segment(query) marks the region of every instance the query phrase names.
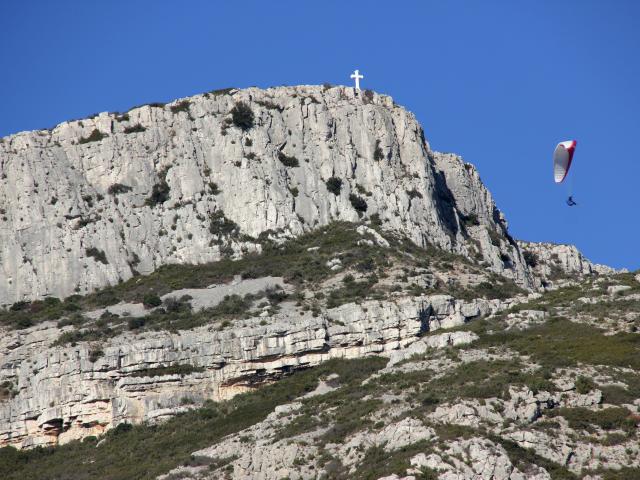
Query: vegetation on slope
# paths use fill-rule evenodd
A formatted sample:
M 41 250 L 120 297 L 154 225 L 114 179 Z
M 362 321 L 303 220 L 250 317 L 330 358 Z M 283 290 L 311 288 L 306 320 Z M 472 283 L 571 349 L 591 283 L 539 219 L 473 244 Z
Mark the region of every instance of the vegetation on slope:
M 238 274 L 243 278 L 258 278 L 268 276 L 282 276 L 286 282 L 294 286 L 298 293 L 293 297 L 304 309 L 317 311 L 321 307 L 335 307 L 345 303 L 365 299 L 385 299 L 393 292 L 404 291 L 410 295 L 448 293 L 460 298 L 508 298 L 522 292 L 512 281 L 494 274 L 488 274 L 465 258 L 432 247 L 422 248 L 408 240 L 385 233 L 390 244 L 389 248 L 363 242 L 367 238 L 356 231 L 357 224 L 337 222 L 281 244 L 262 238 L 263 253 L 251 254 L 237 260 L 226 259 L 202 265 L 167 265 L 146 276 L 136 276 L 117 285 L 101 289 L 87 296 L 74 295 L 62 301 L 56 298 L 48 298 L 41 301 L 16 303 L 10 309 L 0 312 L 0 324 L 13 328 L 25 328 L 47 320 L 60 320 L 62 325 L 69 324 L 88 328 L 88 332 L 62 342 L 92 340 L 111 336 L 119 331 L 114 326 L 126 327 L 127 319 L 104 318 L 98 323 L 89 324 L 80 313 L 122 302 L 142 303 L 160 307 L 158 298 L 175 290 L 187 288 L 205 288 L 210 285 L 228 283 Z M 188 308 L 170 313 L 165 310 L 144 319 L 146 326 L 154 325 L 158 328 L 189 328 L 220 319 L 216 311 L 207 311 L 195 316 Z M 484 276 L 488 279 L 474 286 L 462 286 L 454 282 L 438 282 L 430 287 L 411 284 L 409 279 L 426 271 L 447 271 L 452 276 L 457 269 Z M 310 298 L 303 292 L 321 292 L 326 289 L 324 283 L 332 278 L 342 276 L 344 272 L 352 272 L 352 282 L 346 281 Z M 329 261 L 338 258 L 342 266 L 340 271 L 331 270 Z M 246 302 L 235 314 L 242 317 L 251 307 L 250 302 Z M 154 297 L 156 305 L 149 304 L 148 299 Z
M 208 402 L 204 407 L 177 416 L 159 425 L 145 425 L 133 426 L 124 424 L 108 433 L 104 441 L 96 446 L 96 438 L 88 438 L 55 448 L 40 448 L 21 452 L 11 447 L 0 449 L 0 478 L 7 480 L 45 480 L 49 479 L 82 480 L 104 479 L 115 480 L 151 479 L 179 465 L 189 463 L 193 451 L 209 446 L 225 436 L 239 431 L 264 419 L 277 405 L 285 403 L 315 389 L 319 378 L 336 372 L 346 384 L 356 385 L 373 373 L 383 367 L 386 361 L 376 356 L 357 360 L 331 360 L 315 368 L 298 372 L 273 384 L 262 387 L 254 392 L 240 395 L 229 401 L 221 403 Z

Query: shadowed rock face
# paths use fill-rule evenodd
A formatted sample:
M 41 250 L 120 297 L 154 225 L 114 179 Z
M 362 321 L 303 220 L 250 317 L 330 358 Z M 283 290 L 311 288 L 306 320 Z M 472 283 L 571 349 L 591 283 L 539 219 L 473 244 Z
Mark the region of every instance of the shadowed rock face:
M 355 96 L 352 88 L 300 86 L 262 90 L 254 88 L 199 95 L 163 106 L 142 106 L 122 115 L 104 113 L 89 119 L 62 123 L 49 131 L 23 132 L 0 140 L 0 305 L 48 296 L 64 297 L 76 293 L 83 294 L 131 277 L 135 271 L 144 274 L 169 263 L 202 263 L 261 249 L 255 238 L 267 231 L 273 237 L 290 237 L 337 220 L 355 221 L 378 214 L 384 228 L 404 234 L 420 245 L 427 243 L 485 261 L 491 270 L 509 276 L 526 288 L 535 285 L 517 246 L 506 234 L 506 224 L 474 168 L 455 156 L 431 151 L 414 116 L 382 94 Z M 230 111 L 240 102 L 245 102 L 254 114 L 253 127 L 244 130 L 234 125 Z M 335 176 L 343 181 L 338 195 L 328 191 L 326 181 Z M 354 208 L 354 196 L 361 197 L 360 212 Z

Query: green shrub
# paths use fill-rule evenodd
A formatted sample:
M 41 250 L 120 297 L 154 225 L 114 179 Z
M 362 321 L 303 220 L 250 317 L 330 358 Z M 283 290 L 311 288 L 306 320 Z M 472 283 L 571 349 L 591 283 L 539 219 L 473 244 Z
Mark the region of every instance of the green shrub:
M 348 274 L 343 280 L 343 286 L 340 288 L 332 290 L 328 296 L 326 304 L 327 308 L 333 308 L 346 303 L 362 300 L 376 293 L 374 286 L 379 280 L 373 275 L 366 279 L 361 281 L 355 281 L 353 275 Z
M 129 330 L 135 330 L 141 328 L 145 325 L 145 319 L 142 317 L 138 317 L 136 318 L 132 318 L 128 320 L 128 324 L 127 325 Z
M 232 120 L 233 124 L 242 130 L 246 131 L 252 128 L 254 124 L 254 115 L 250 107 L 246 103 L 242 102 L 238 102 L 231 110 Z
M 191 102 L 188 100 L 183 100 L 174 105 L 170 106 L 170 109 L 172 113 L 186 112 L 189 113 L 190 109 Z
M 213 182 L 209 182 L 208 187 L 209 185 L 209 190 L 212 195 L 217 195 L 221 193 L 221 191 L 218 186 L 217 183 Z
M 94 363 L 105 354 L 101 348 L 94 348 L 96 349 L 91 349 L 89 353 L 89 357 L 88 357 L 90 362 Z
M 134 133 L 138 133 L 146 131 L 145 127 L 138 123 L 132 126 L 125 127 L 124 129 L 124 133 L 127 134 Z
M 88 137 L 82 137 L 80 138 L 78 143 L 81 144 L 85 144 L 87 143 L 99 141 L 107 137 L 109 135 L 104 134 L 97 129 L 94 129 Z
M 167 312 L 173 313 L 178 312 L 185 312 L 191 310 L 191 305 L 188 301 L 193 297 L 186 295 L 178 299 L 174 297 L 166 297 L 163 303 L 165 308 Z
M 132 187 L 119 183 L 115 183 L 108 188 L 107 193 L 114 196 L 117 195 L 126 193 L 132 190 Z
M 233 221 L 227 218 L 222 210 L 216 210 L 210 217 L 210 225 L 209 230 L 211 234 L 219 236 L 229 236 L 234 237 L 239 234 L 239 226 Z
M 533 252 L 524 250 L 526 251 L 523 252 L 523 257 L 527 265 L 532 268 L 536 267 L 538 265 L 539 261 L 538 255 Z
M 278 154 L 278 158 L 280 162 L 284 165 L 288 167 L 298 167 L 299 165 L 298 159 L 294 156 L 288 156 L 281 151 Z
M 17 392 L 14 387 L 13 383 L 10 381 L 5 381 L 0 384 L 0 401 L 12 398 L 17 394 Z
M 476 226 L 480 225 L 480 223 L 476 214 L 472 213 L 468 215 L 461 215 L 461 217 L 463 224 L 467 227 L 472 226 Z
M 365 212 L 366 212 L 368 206 L 367 205 L 366 201 L 361 197 L 352 193 L 352 194 L 349 195 L 349 199 L 353 207 L 358 213 L 360 216 Z
M 523 331 L 496 331 L 491 335 L 486 335 L 479 340 L 485 345 L 494 345 L 499 344 L 517 350 L 523 355 L 531 356 L 533 361 L 550 368 L 561 368 L 576 365 L 580 363 L 626 367 L 640 369 L 640 357 L 638 353 L 640 346 L 640 335 L 625 333 L 605 336 L 602 330 L 583 323 L 575 323 L 561 317 L 552 317 L 542 325 L 535 326 Z M 565 289 L 564 294 L 570 298 L 570 294 Z M 555 290 L 554 295 L 559 293 Z
M 576 380 L 575 384 L 576 392 L 582 394 L 586 394 L 596 388 L 596 386 L 592 379 L 583 376 L 579 376 Z
M 211 309 L 214 316 L 224 315 L 235 315 L 243 313 L 251 306 L 251 302 L 247 299 L 235 294 L 230 295 L 226 295 L 219 304 Z
M 143 306 L 146 308 L 152 308 L 160 306 L 162 303 L 162 301 L 158 295 L 154 293 L 147 293 L 143 298 Z
M 106 257 L 106 256 L 105 252 L 94 247 L 92 247 L 85 250 L 86 254 L 88 257 L 92 257 L 96 261 L 104 264 L 108 264 L 109 263 Z
M 8 309 L 13 312 L 25 310 L 30 304 L 29 302 L 25 301 L 18 301 L 11 305 L 12 306 Z
M 111 328 L 107 326 L 97 328 L 93 328 L 84 330 L 69 331 L 61 334 L 53 344 L 55 346 L 61 346 L 69 344 L 74 344 L 85 341 L 100 341 L 113 336 L 114 332 Z
M 220 96 L 232 94 L 230 93 L 237 88 L 234 87 L 227 87 L 229 88 L 225 88 L 208 91 L 207 94 L 215 97 Z
M 374 151 L 374 159 L 375 161 L 379 161 L 383 159 L 384 155 L 382 150 L 380 146 L 380 140 L 376 140 L 376 145 Z
M 170 188 L 166 181 L 162 181 L 159 183 L 153 185 L 151 196 L 144 202 L 150 206 L 155 206 L 162 203 L 166 202 L 170 197 Z
M 527 471 L 529 466 L 534 465 L 544 468 L 550 475 L 553 480 L 577 480 L 578 476 L 571 472 L 564 466 L 551 461 L 539 455 L 532 449 L 527 449 L 520 447 L 517 443 L 494 435 L 490 435 L 491 440 L 498 444 L 502 445 L 513 465 L 522 471 Z
M 410 199 L 417 198 L 423 198 L 422 194 L 419 192 L 414 188 L 413 190 L 407 191 L 407 195 L 408 195 Z
M 340 195 L 342 184 L 343 183 L 341 179 L 336 177 L 330 177 L 326 182 L 327 190 L 337 196 Z
M 549 417 L 563 416 L 568 422 L 570 427 L 575 430 L 582 430 L 593 431 L 593 426 L 597 426 L 605 430 L 623 430 L 631 433 L 636 430 L 636 422 L 632 416 L 631 412 L 625 408 L 619 407 L 612 407 L 594 411 L 583 407 L 569 408 L 562 407 L 546 411 Z

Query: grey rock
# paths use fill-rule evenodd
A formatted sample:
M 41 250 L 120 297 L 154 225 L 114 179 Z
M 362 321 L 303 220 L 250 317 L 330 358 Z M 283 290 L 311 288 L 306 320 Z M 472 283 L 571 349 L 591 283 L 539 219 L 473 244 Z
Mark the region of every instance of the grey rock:
M 554 273 L 558 272 L 567 276 L 602 275 L 614 273 L 618 271 L 608 266 L 592 263 L 579 252 L 576 247 L 572 245 L 548 243 L 543 242 L 539 243 L 522 241 L 517 241 L 520 250 L 533 256 L 535 264 L 531 269 L 536 279 L 535 282 L 537 287 L 543 280 L 548 281 L 553 281 Z
M 267 231 L 275 239 L 289 238 L 336 220 L 357 221 L 361 218 L 348 199 L 358 186 L 366 191 L 367 217 L 377 213 L 384 229 L 405 235 L 420 245 L 430 244 L 465 255 L 480 254 L 491 270 L 509 276 L 525 287 L 533 284 L 517 244 L 507 236 L 506 223 L 474 168 L 454 155 L 432 152 L 415 117 L 387 96 L 375 94 L 369 102 L 355 96 L 350 88 L 297 87 L 237 90 L 221 95 L 202 94 L 188 98 L 189 112 L 170 110 L 178 101 L 163 107 L 143 106 L 128 111 L 128 119 L 107 113 L 79 121 L 64 122 L 50 130 L 23 132 L 3 138 L 0 144 L 0 208 L 0 305 L 48 296 L 65 297 L 74 293 L 83 294 L 131 277 L 136 271 L 145 275 L 166 264 L 211 262 L 229 253 L 236 257 L 262 248 L 253 238 Z M 227 122 L 231 108 L 240 100 L 249 104 L 255 115 L 254 127 L 245 132 Z M 209 219 L 219 211 L 238 225 L 239 235 L 220 237 Z M 169 187 L 166 201 L 148 204 L 155 186 L 164 183 Z M 344 180 L 339 196 L 328 192 L 325 182 L 333 175 Z M 286 166 L 278 159 L 281 154 L 298 160 L 298 166 Z M 382 160 L 373 159 L 377 143 L 385 154 Z M 104 253 L 104 259 L 88 256 L 88 248 Z M 95 130 L 105 137 L 95 141 L 86 141 Z M 126 134 L 125 129 L 140 125 L 145 131 Z M 491 243 L 488 231 L 495 232 L 496 246 Z
M 207 399 L 222 400 L 245 391 L 266 380 L 278 378 L 286 371 L 315 365 L 334 357 L 358 357 L 371 354 L 389 356 L 419 340 L 421 332 L 457 325 L 474 319 L 478 311 L 496 311 L 508 305 L 484 300 L 463 303 L 445 295 L 414 297 L 397 297 L 392 301 L 366 301 L 359 304 L 347 304 L 328 310 L 320 316 L 283 310 L 261 325 L 262 317 L 234 322 L 234 328 L 220 331 L 210 325 L 176 333 L 148 332 L 138 335 L 127 333 L 109 340 L 99 347 L 104 354 L 92 362 L 91 353 L 97 346 L 87 343 L 64 347 L 51 346 L 59 335 L 73 327 L 58 328 L 51 324 L 45 324 L 22 331 L 9 331 L 0 338 L 0 381 L 11 380 L 18 390 L 17 396 L 0 404 L 0 445 L 14 445 L 20 448 L 67 442 L 74 439 L 99 434 L 122 422 L 156 421 L 184 410 L 182 399 L 186 397 L 196 406 Z M 187 375 L 135 376 L 137 371 L 176 364 L 188 364 L 203 370 Z M 451 334 L 448 338 L 458 339 L 461 332 Z M 442 342 L 427 339 L 435 346 Z

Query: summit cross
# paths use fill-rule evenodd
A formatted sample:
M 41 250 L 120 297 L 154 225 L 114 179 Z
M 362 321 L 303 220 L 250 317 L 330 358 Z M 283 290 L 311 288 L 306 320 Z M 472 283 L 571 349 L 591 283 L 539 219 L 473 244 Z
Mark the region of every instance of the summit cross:
M 349 77 L 355 80 L 355 89 L 358 91 L 360 91 L 360 79 L 362 79 L 365 77 L 362 75 L 360 75 L 359 70 L 356 69 L 353 74 Z

